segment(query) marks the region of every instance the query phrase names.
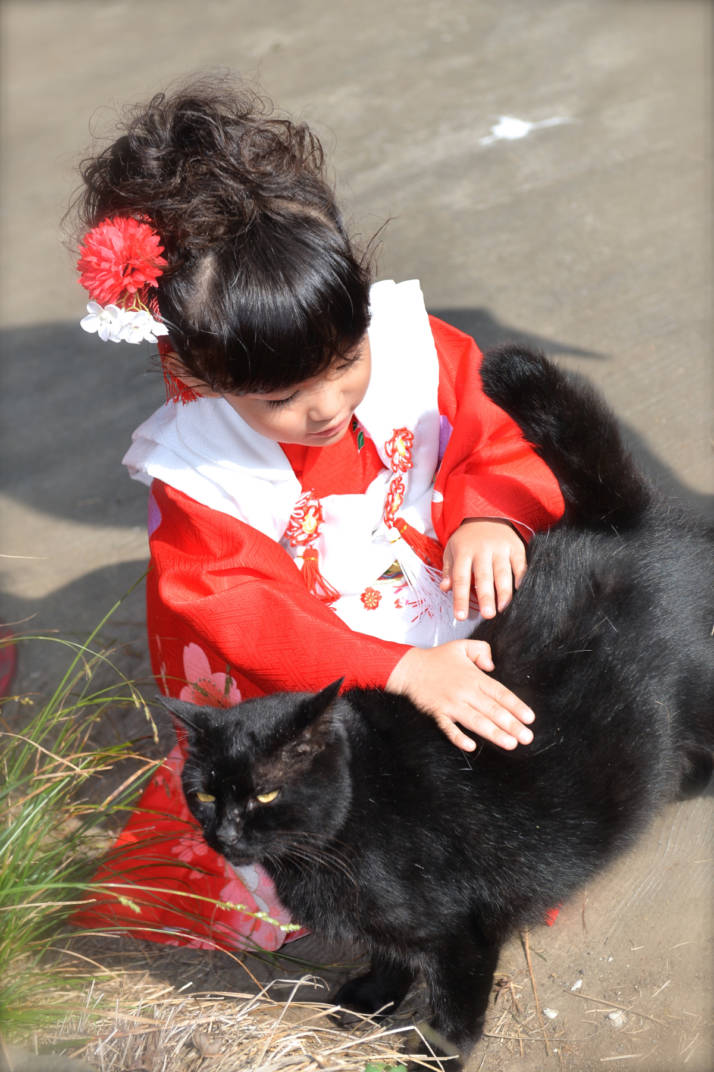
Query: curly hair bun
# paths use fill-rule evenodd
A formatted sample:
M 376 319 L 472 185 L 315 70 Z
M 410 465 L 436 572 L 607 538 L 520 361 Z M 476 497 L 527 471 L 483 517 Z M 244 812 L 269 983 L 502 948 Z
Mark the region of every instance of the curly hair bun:
M 355 346 L 367 327 L 369 273 L 353 252 L 331 189 L 325 178 L 322 144 L 306 125 L 273 116 L 271 105 L 249 86 L 236 87 L 224 80 L 201 80 L 173 94 L 158 93 L 146 105 L 131 109 L 123 135 L 80 167 L 84 185 L 78 216 L 87 228 L 110 216 L 123 215 L 150 221 L 161 237 L 169 266 L 159 283 L 157 299 L 174 348 L 189 372 L 221 391 L 270 390 L 298 382 L 323 369 L 337 355 Z

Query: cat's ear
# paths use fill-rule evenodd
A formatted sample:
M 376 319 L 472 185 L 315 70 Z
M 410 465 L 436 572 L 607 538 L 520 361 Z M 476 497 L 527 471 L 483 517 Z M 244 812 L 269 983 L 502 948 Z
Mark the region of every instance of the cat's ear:
M 323 740 L 328 733 L 331 720 L 329 712 L 338 694 L 344 679 L 340 678 L 329 685 L 319 692 L 305 698 L 299 708 L 297 717 L 292 725 L 304 735 Z
M 158 693 L 155 698 L 173 714 L 180 724 L 190 731 L 199 732 L 205 727 L 205 710 L 197 705 Z
M 324 712 L 333 702 L 336 698 L 343 683 L 344 676 L 331 683 L 313 697 L 312 702 L 314 706 L 313 709 L 320 713 Z

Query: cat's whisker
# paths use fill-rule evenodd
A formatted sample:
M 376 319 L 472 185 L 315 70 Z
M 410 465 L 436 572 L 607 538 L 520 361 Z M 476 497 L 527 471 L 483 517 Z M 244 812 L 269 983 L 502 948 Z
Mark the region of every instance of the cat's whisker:
M 345 876 L 351 884 L 357 887 L 358 883 L 346 863 L 338 856 L 325 851 L 304 846 L 295 846 L 289 851 L 296 859 L 300 858 L 307 862 L 322 865 L 326 869 Z
M 277 872 L 282 872 L 284 868 L 280 855 L 267 852 L 260 862 L 264 865 L 270 865 Z
M 292 858 L 296 861 L 300 860 L 306 863 L 322 865 L 326 870 L 331 870 L 336 874 L 342 874 L 353 885 L 357 887 L 358 883 L 348 864 L 341 855 L 330 848 L 329 850 L 322 846 L 317 846 L 309 842 L 296 844 L 294 840 L 280 854 L 285 858 Z
M 340 843 L 334 839 L 330 844 L 329 849 L 323 845 L 315 845 L 313 841 L 309 846 L 316 855 L 316 858 L 330 861 L 352 882 L 356 884 L 348 857 L 337 848 Z

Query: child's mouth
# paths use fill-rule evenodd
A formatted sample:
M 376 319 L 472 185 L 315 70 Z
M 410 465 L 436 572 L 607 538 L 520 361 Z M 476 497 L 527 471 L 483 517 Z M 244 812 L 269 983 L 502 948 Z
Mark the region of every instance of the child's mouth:
M 348 416 L 332 424 L 326 428 L 318 432 L 310 433 L 311 437 L 323 439 L 327 439 L 346 430 L 351 418 L 352 417 Z

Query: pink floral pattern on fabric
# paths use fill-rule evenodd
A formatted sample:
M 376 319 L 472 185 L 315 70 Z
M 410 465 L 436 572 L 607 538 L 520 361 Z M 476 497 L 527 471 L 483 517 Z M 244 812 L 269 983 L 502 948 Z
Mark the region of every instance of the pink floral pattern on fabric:
M 275 947 L 276 923 L 286 925 L 291 923 L 290 915 L 278 900 L 276 891 L 270 878 L 260 865 L 250 865 L 233 869 L 227 863 L 226 870 L 228 880 L 220 893 L 221 900 L 231 904 L 239 903 L 249 905 L 256 914 L 251 920 L 236 911 L 233 916 L 240 919 L 242 934 L 247 936 L 261 948 L 270 949 Z M 236 925 L 218 923 L 216 930 L 221 931 L 224 926 L 234 931 Z M 261 916 L 270 917 L 275 923 L 270 922 Z
M 207 654 L 197 643 L 191 643 L 183 648 L 183 663 L 185 679 L 189 683 L 180 690 L 179 699 L 201 706 L 232 707 L 242 702 L 242 695 L 232 676 L 223 672 L 212 672 Z
M 186 835 L 179 837 L 170 847 L 170 853 L 183 863 L 192 865 L 192 869 L 188 871 L 187 876 L 190 880 L 200 881 L 202 876 L 203 868 L 209 861 L 210 849 L 198 829 L 187 831 Z M 186 811 L 186 819 L 187 823 L 192 820 Z M 197 865 L 202 870 L 194 869 Z

